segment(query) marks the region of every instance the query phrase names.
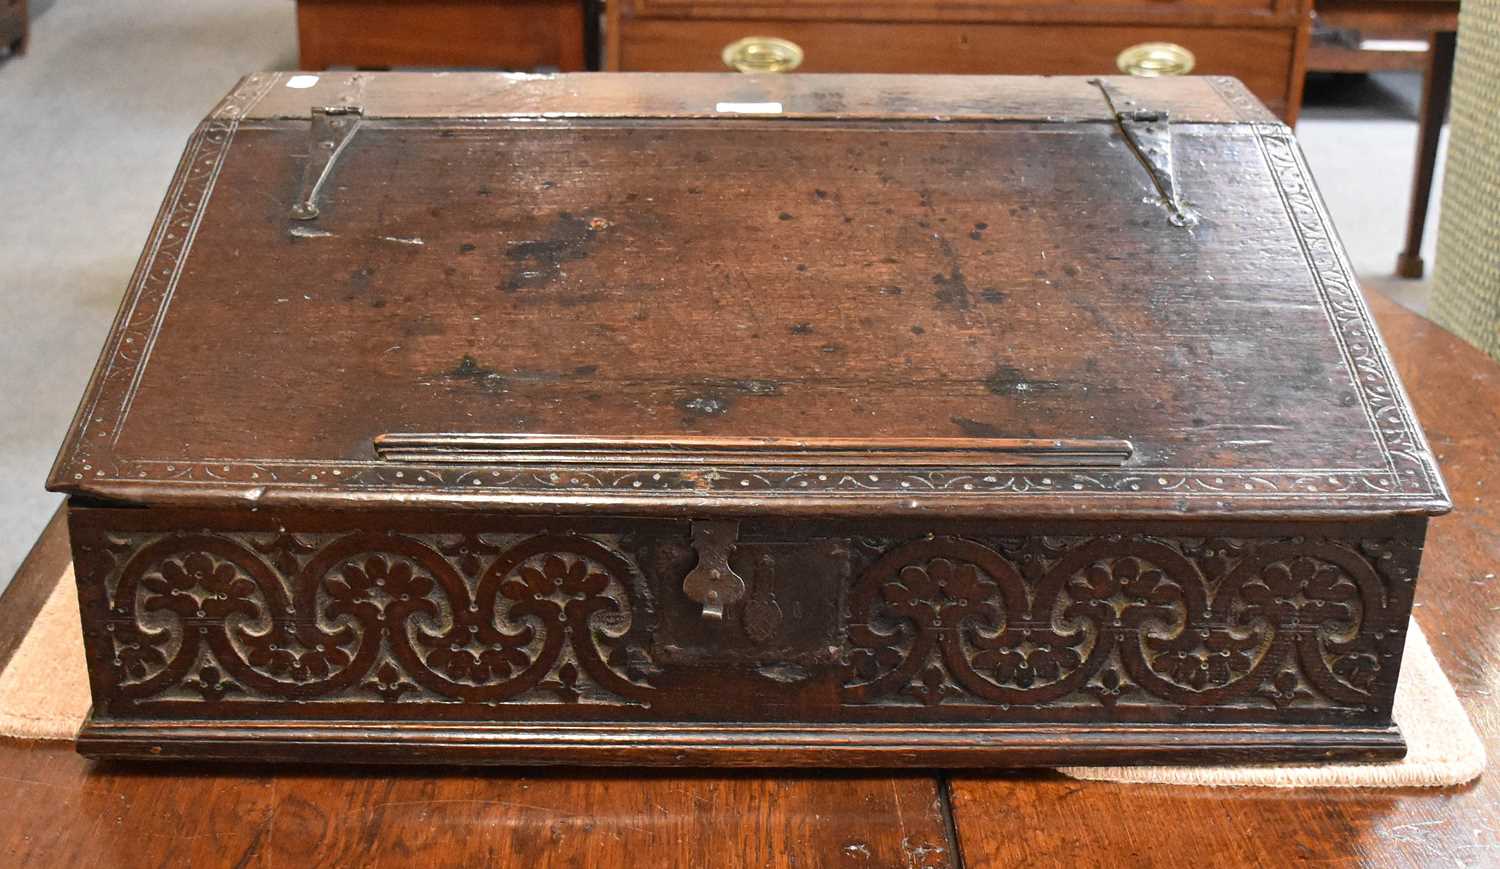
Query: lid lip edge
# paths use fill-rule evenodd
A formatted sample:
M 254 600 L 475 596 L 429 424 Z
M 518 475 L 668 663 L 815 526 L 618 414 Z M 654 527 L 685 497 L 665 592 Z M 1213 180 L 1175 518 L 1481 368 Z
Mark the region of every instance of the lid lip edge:
M 604 511 L 653 516 L 810 516 L 881 519 L 925 517 L 936 519 L 1051 519 L 1307 521 L 1321 520 L 1350 521 L 1407 516 L 1438 517 L 1452 512 L 1454 505 L 1446 492 L 1366 496 L 1364 503 L 1351 501 L 1350 496 L 1220 495 L 1216 506 L 1212 492 L 1193 495 L 1142 493 L 1112 499 L 1110 495 L 1043 492 L 989 496 L 985 494 L 861 492 L 805 494 L 782 492 L 638 493 L 493 493 L 340 488 L 314 489 L 275 483 L 264 485 L 62 480 L 51 478 L 45 489 L 71 497 L 106 502 L 105 506 L 153 509 L 199 508 L 257 511 L 298 509 L 355 512 L 420 511 L 566 514 Z M 1121 503 L 1133 497 L 1138 504 Z

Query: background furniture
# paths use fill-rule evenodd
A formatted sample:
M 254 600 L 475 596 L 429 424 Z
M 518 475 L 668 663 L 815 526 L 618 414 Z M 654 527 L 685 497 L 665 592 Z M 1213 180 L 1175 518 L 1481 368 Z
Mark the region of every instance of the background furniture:
M 1422 99 L 1419 114 L 1418 152 L 1405 245 L 1397 260 L 1396 272 L 1400 277 L 1419 278 L 1425 266 L 1420 255 L 1441 131 L 1448 108 L 1453 73 L 1459 4 L 1450 0 L 1315 0 L 1316 29 L 1308 51 L 1307 68 L 1309 72 L 1371 72 L 1381 70 L 1421 70 L 1424 74 Z M 1390 43 L 1403 40 L 1426 41 L 1428 51 L 1391 50 Z
M 1116 0 L 868 0 L 614 0 L 608 4 L 606 68 L 614 71 L 724 71 L 725 49 L 748 37 L 774 37 L 790 42 L 803 53 L 798 69 L 809 72 L 1029 74 L 1117 74 L 1119 55 L 1131 46 L 1166 43 L 1172 46 L 1138 52 L 1133 61 L 1142 71 L 1181 72 L 1184 48 L 1193 56 L 1192 73 L 1238 76 L 1272 111 L 1294 122 L 1301 103 L 1303 50 L 1310 26 L 1307 0 L 1164 0 L 1147 5 Z M 750 64 L 769 62 L 792 49 L 763 41 L 740 44 L 736 50 Z
M 539 67 L 556 67 L 562 71 L 584 71 L 598 55 L 598 25 L 597 0 L 297 0 L 300 66 L 313 71 L 341 65 L 359 68 L 420 67 L 476 67 L 527 70 Z
M 346 863 L 442 866 L 495 862 L 605 866 L 829 864 L 959 866 L 990 866 L 1153 861 L 1156 865 L 1201 866 L 1206 854 L 1225 866 L 1363 862 L 1375 865 L 1479 865 L 1500 861 L 1500 725 L 1492 679 L 1500 664 L 1500 583 L 1494 575 L 1500 513 L 1490 507 L 1483 481 L 1500 478 L 1500 367 L 1450 333 L 1378 296 L 1371 303 L 1451 484 L 1458 511 L 1433 523 L 1417 598 L 1426 635 L 1486 743 L 1492 768 L 1472 786 L 1436 791 L 1248 790 L 1085 783 L 1048 773 L 984 775 L 657 772 L 649 775 L 551 770 L 459 770 L 90 763 L 65 744 L 0 741 L 0 777 L 11 796 L 0 819 L 0 849 L 10 865 L 337 865 Z M 0 601 L 0 666 L 9 658 L 69 558 L 65 525 L 56 518 Z
M 12 55 L 18 55 L 24 53 L 27 47 L 29 23 L 27 0 L 0 0 L 0 48 L 7 48 Z
M 1500 104 L 1500 2 L 1465 3 L 1461 16 L 1463 47 L 1455 76 L 1448 160 L 1436 264 L 1434 310 L 1438 321 L 1500 360 L 1500 116 L 1495 107 Z

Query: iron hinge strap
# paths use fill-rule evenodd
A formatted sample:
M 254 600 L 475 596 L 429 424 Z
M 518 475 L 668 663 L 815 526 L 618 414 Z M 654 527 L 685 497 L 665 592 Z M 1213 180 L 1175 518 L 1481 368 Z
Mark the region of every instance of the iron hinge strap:
M 339 105 L 311 109 L 311 128 L 308 153 L 304 167 L 302 186 L 298 201 L 292 206 L 291 215 L 296 220 L 312 220 L 320 214 L 318 198 L 323 185 L 331 175 L 336 162 L 363 121 L 363 110 L 361 106 Z
M 1104 79 L 1093 79 L 1093 83 L 1100 88 L 1114 115 L 1116 123 L 1138 159 L 1147 171 L 1167 210 L 1170 222 L 1175 226 L 1189 227 L 1198 223 L 1199 217 L 1182 197 L 1174 172 L 1171 123 L 1169 111 L 1138 107 L 1137 102 Z

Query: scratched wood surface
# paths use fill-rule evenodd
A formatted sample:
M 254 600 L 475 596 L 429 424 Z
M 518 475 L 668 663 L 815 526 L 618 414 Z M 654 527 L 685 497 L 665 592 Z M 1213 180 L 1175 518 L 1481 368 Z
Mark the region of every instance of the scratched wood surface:
M 929 777 L 777 774 L 655 776 L 322 768 L 146 767 L 86 762 L 67 746 L 2 742 L 0 771 L 9 799 L 0 819 L 0 846 L 12 865 L 344 865 L 376 861 L 440 866 L 523 861 L 528 865 L 960 866 L 949 841 L 943 782 Z M 1500 777 L 1445 791 L 1295 791 L 1198 789 L 1082 783 L 1047 775 L 953 779 L 951 807 L 964 865 L 1117 865 L 1122 862 L 1201 866 L 1206 854 L 1220 864 L 1283 865 L 1301 860 L 1339 865 L 1486 865 L 1500 858 Z M 1454 487 L 1459 512 L 1435 523 L 1417 609 L 1436 653 L 1494 757 L 1500 756 L 1500 717 L 1493 699 L 1500 656 L 1500 586 L 1493 575 L 1500 560 L 1500 517 L 1484 485 L 1500 472 L 1500 451 L 1491 433 L 1500 425 L 1500 366 L 1427 321 L 1375 297 L 1375 309 Z M 5 660 L 67 558 L 66 527 L 55 520 L 0 602 L 0 661 Z
M 1264 206 L 1279 194 L 1248 128 L 1185 127 L 1174 134 L 1180 181 L 1213 229 L 1189 233 L 1145 198 L 1151 181 L 1109 124 L 800 129 L 792 122 L 737 122 L 731 137 L 719 121 L 693 126 L 456 127 L 443 122 L 362 129 L 342 154 L 316 226 L 288 225 L 284 205 L 296 197 L 306 125 L 242 128 L 218 182 L 222 190 L 265 189 L 266 197 L 214 200 L 198 231 L 192 268 L 177 287 L 116 447 L 120 455 L 315 460 L 372 459 L 375 437 L 388 432 L 433 432 L 849 438 L 951 437 L 1120 438 L 1136 445 L 1135 468 L 1373 468 L 1383 460 L 1287 216 Z M 200 365 L 208 346 L 229 336 L 236 337 L 234 364 Z M 327 360 L 316 378 L 305 377 L 311 359 Z M 1142 377 L 1172 370 L 1171 386 Z M 1157 262 L 1193 263 L 1163 272 Z
M 1453 492 L 1456 512 L 1431 523 L 1415 610 L 1439 660 L 1484 741 L 1492 768 L 1473 785 L 1436 791 L 1250 790 L 1087 784 L 1059 778 L 1047 780 L 961 776 L 950 784 L 964 859 L 970 865 L 1101 865 L 1126 861 L 1199 867 L 1208 859 L 1219 865 L 1372 865 L 1383 866 L 1494 865 L 1500 861 L 1500 776 L 1493 770 L 1500 755 L 1500 669 L 1500 502 L 1491 491 L 1500 476 L 1500 366 L 1441 328 L 1375 295 L 1370 300 Z

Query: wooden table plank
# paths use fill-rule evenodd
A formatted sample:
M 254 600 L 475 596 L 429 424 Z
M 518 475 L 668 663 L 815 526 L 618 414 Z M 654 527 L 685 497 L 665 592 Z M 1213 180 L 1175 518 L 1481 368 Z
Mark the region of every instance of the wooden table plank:
M 1223 789 L 1083 783 L 1059 777 L 961 776 L 950 782 L 961 851 L 967 865 L 1100 865 L 1147 861 L 1160 865 L 1286 865 L 1292 862 L 1391 865 L 1494 865 L 1500 861 L 1500 775 L 1492 774 L 1466 787 L 1428 791 Z M 1457 510 L 1432 524 L 1417 594 L 1417 617 L 1486 745 L 1492 772 L 1500 752 L 1500 713 L 1494 701 L 1500 678 L 1500 476 L 1500 366 L 1439 327 L 1379 296 L 1370 300 L 1451 489 Z
M 12 797 L 0 824 L 0 845 L 9 865 L 464 866 L 795 866 L 799 865 L 950 866 L 950 849 L 936 784 L 930 776 L 877 777 L 805 774 L 786 776 L 691 774 L 643 777 L 540 771 L 518 774 L 411 768 L 227 768 L 91 764 L 63 744 L 0 743 L 0 777 Z

